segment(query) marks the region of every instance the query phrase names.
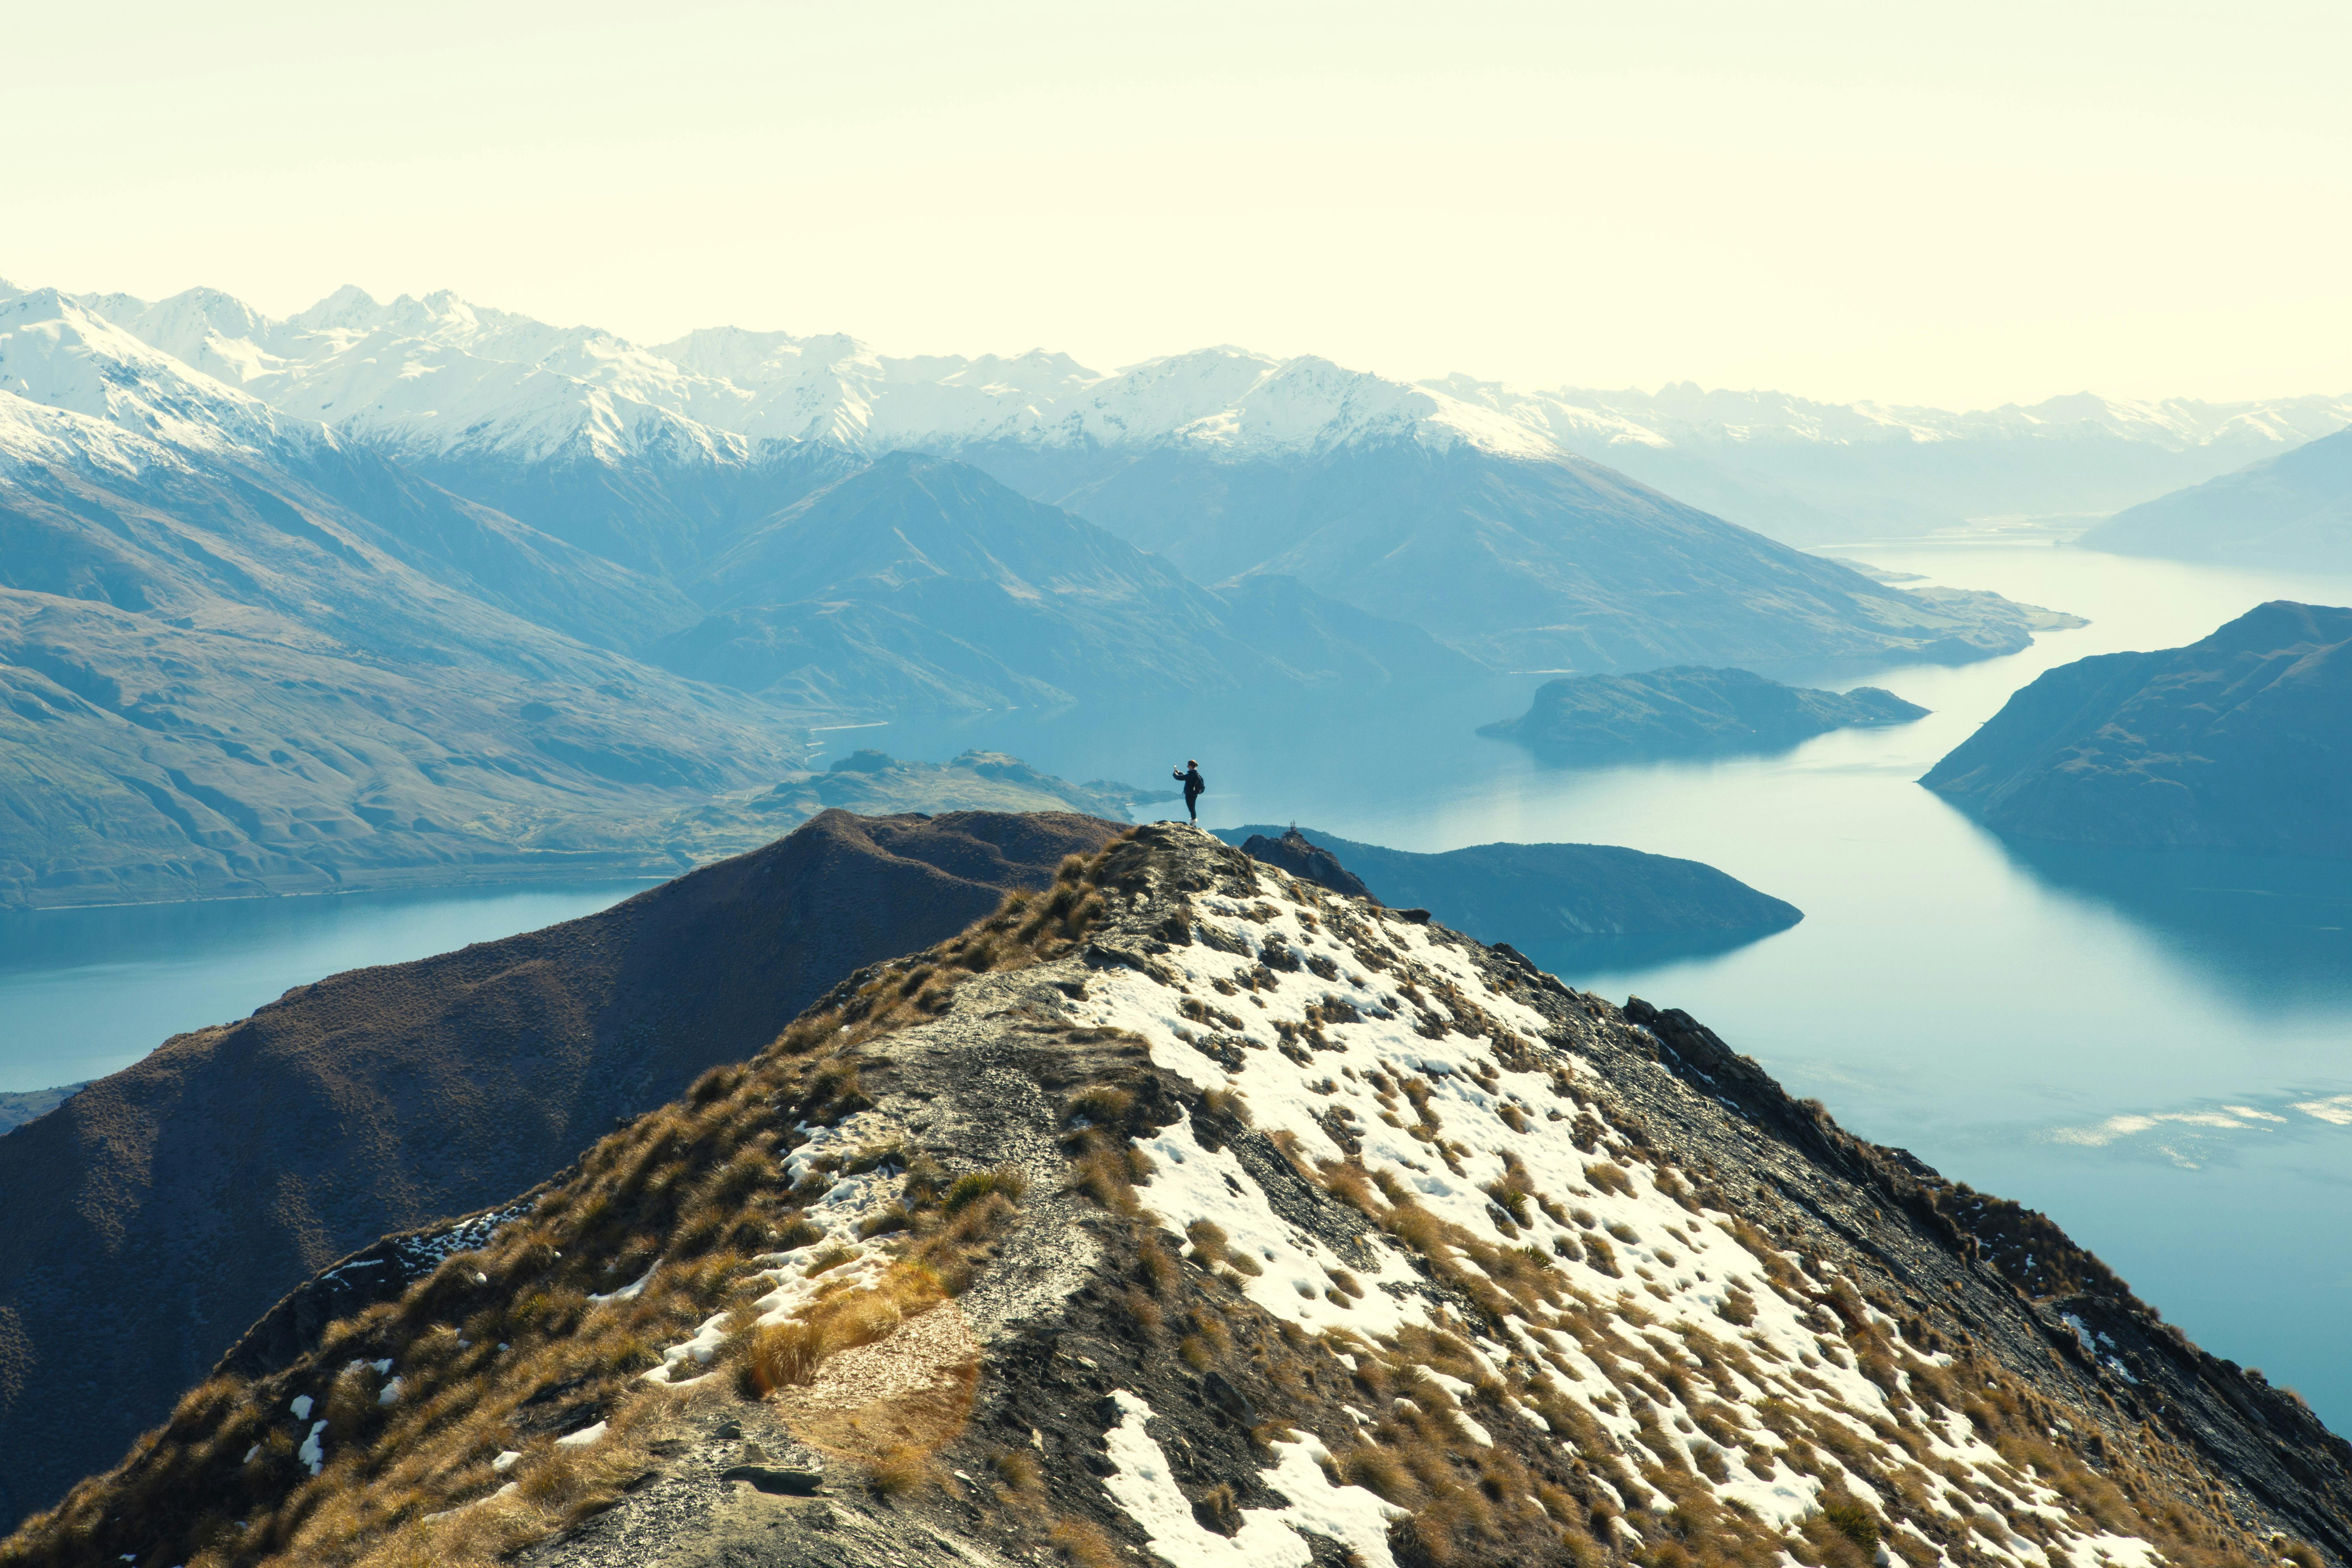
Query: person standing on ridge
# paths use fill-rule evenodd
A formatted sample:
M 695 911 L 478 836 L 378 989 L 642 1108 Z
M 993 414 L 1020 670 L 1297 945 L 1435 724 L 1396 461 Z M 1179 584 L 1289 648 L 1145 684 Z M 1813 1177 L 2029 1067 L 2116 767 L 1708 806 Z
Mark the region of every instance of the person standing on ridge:
M 1190 819 L 1197 825 L 1197 801 L 1205 790 L 1205 784 L 1196 759 L 1188 761 L 1182 769 L 1171 769 L 1171 777 L 1181 784 L 1183 797 Z

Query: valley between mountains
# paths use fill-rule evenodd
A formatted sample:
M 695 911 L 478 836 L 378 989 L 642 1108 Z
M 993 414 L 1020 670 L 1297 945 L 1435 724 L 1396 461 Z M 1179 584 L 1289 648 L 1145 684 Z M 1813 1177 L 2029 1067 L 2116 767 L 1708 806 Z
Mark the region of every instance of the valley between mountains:
M 0 287 L 0 902 L 19 908 L 669 870 L 751 847 L 787 827 L 821 727 L 877 719 L 1236 698 L 1380 708 L 1515 672 L 1973 659 L 2025 647 L 2053 613 L 1983 593 L 1907 592 L 1685 505 L 1488 405 L 1330 365 L 1213 350 L 1101 376 L 1064 361 L 881 363 L 853 342 L 715 331 L 652 351 L 588 329 L 558 329 L 439 295 L 382 305 L 349 290 L 281 322 L 206 290 L 159 303 Z M 932 809 L 1014 804 L 949 791 Z
M 293 1291 L 123 1458 L 0 1545 L 0 1562 L 32 1563 L 1265 1563 L 2008 1564 L 2012 1568 L 2344 1563 L 2352 1553 L 2352 1449 L 2261 1376 L 2202 1353 L 2048 1220 L 1852 1137 L 1685 1015 L 1587 995 L 1440 925 L 1301 882 L 1186 826 L 1130 828 L 941 940 L 851 973 L 763 1044 L 595 1141 L 539 1184 L 360 1252 Z

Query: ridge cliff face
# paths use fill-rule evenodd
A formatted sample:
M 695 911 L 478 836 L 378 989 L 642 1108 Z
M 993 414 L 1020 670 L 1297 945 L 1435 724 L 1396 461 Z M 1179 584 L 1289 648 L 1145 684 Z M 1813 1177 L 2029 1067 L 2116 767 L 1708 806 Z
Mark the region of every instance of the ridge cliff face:
M 2043 1217 L 1950 1184 L 1904 1154 L 1856 1142 L 1683 1014 L 1577 994 L 1500 949 L 1297 880 L 1186 826 L 1151 825 L 1063 867 L 1050 895 L 1015 894 L 955 939 L 852 975 L 742 1066 L 719 1068 L 471 1229 L 383 1251 L 341 1316 L 240 1352 L 127 1458 L 0 1547 L 8 1563 L 1010 1564 L 1699 1564 L 2049 1568 L 2352 1560 L 2352 1453 L 2293 1397 L 2197 1351 Z

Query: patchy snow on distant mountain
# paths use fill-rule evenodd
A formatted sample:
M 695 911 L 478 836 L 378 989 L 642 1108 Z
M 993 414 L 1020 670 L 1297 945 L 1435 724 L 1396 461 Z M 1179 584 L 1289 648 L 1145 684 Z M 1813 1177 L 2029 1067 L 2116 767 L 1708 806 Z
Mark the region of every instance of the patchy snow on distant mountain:
M 1422 384 L 1499 411 L 1570 444 L 1595 439 L 1643 446 L 1853 445 L 1872 442 L 1939 442 L 2021 437 L 2058 439 L 2107 437 L 2177 449 L 2239 439 L 2292 446 L 2352 424 L 2352 396 L 2305 396 L 2262 403 L 2213 404 L 2184 398 L 2151 402 L 2108 399 L 2087 392 L 2048 399 L 2037 405 L 1965 412 L 1864 401 L 1848 405 L 1820 403 L 1777 392 L 1705 389 L 1688 382 L 1665 385 L 1654 394 L 1563 387 L 1548 391 L 1522 390 L 1458 374 Z
M 854 453 L 1025 448 L 1044 456 L 1165 449 L 1223 460 L 1311 459 L 1352 447 L 1395 443 L 1535 460 L 1588 457 L 1774 537 L 1809 542 L 1935 531 L 1983 516 L 2090 519 L 2352 425 L 2352 396 L 2308 396 L 2259 402 L 2126 401 L 2084 394 L 1970 413 L 1673 384 L 1655 390 L 1524 389 L 1461 374 L 1412 384 L 1308 356 L 1280 359 L 1226 345 L 1164 356 L 1105 374 L 1062 354 L 886 356 L 855 337 L 712 327 L 648 347 L 591 326 L 559 327 L 438 292 L 382 302 L 349 286 L 285 321 L 271 320 L 221 291 L 198 288 L 154 304 L 125 295 L 82 295 L 74 303 L 91 318 L 278 412 L 397 452 L 465 460 L 745 463 L 767 442 L 817 443 Z M 90 413 L 108 400 L 85 388 L 79 403 L 25 394 Z M 136 409 L 114 423 L 145 428 Z

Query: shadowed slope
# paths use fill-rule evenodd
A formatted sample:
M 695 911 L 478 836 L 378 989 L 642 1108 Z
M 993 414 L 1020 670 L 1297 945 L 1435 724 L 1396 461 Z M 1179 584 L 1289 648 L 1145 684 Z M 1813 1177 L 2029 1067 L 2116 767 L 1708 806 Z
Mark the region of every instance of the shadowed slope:
M 1918 781 L 2007 834 L 2074 843 L 2239 849 L 2272 854 L 2352 857 L 2352 609 L 2272 601 L 2183 648 L 2098 656 L 2050 670 L 2013 695 L 2004 708 Z
M 1005 888 L 1044 885 L 1066 854 L 1092 850 L 1118 829 L 1081 815 L 971 813 L 868 819 L 830 811 L 770 847 L 701 869 L 594 916 L 412 963 L 353 971 L 292 992 L 244 1021 L 184 1035 L 0 1141 L 0 1182 L 13 1221 L 0 1238 L 0 1516 L 12 1521 L 117 1452 L 282 1293 L 311 1271 L 378 1235 L 498 1201 L 541 1180 L 614 1124 L 676 1095 L 701 1069 L 755 1051 L 829 984 L 856 966 L 934 942 L 991 909 Z

